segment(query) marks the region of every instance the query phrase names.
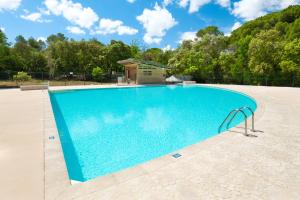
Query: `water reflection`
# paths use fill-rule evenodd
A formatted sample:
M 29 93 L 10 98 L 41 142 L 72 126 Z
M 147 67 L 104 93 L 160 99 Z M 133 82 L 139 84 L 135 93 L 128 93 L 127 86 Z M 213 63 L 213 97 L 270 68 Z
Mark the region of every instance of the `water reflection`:
M 101 128 L 99 121 L 100 120 L 95 117 L 88 117 L 88 118 L 77 120 L 76 119 L 74 124 L 73 122 L 72 125 L 70 127 L 70 132 L 72 135 L 76 135 L 76 138 L 81 136 L 83 137 L 88 135 L 97 134 Z
M 163 108 L 148 108 L 147 110 L 146 108 L 145 114 L 141 116 L 146 116 L 141 120 L 140 127 L 144 130 L 142 131 L 157 133 L 165 133 L 166 129 L 167 129 L 170 127 L 171 121 L 169 117 L 166 113 Z
M 127 120 L 133 117 L 134 116 L 134 112 L 132 111 L 129 112 L 124 115 L 120 116 L 115 115 L 112 113 L 104 113 L 102 116 L 103 121 L 105 124 L 112 125 L 122 124 Z

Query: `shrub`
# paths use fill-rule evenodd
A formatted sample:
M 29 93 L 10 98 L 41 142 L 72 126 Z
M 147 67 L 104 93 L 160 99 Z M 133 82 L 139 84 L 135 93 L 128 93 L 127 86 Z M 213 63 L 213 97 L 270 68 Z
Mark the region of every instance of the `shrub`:
M 14 75 L 13 78 L 15 81 L 20 82 L 30 81 L 31 80 L 31 76 L 29 75 L 25 72 L 18 72 L 17 75 Z
M 99 67 L 94 67 L 96 68 L 93 68 L 92 72 L 92 76 L 95 81 L 102 81 L 104 77 L 104 73 L 103 69 Z

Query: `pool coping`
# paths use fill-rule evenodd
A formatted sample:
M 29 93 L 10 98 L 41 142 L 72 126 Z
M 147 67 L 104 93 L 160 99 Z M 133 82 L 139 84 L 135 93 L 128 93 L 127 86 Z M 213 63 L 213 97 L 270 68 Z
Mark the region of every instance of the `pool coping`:
M 230 134 L 237 134 L 230 131 L 225 131 L 220 134 L 177 151 L 163 156 L 124 170 L 104 176 L 99 177 L 82 183 L 72 182 L 69 178 L 66 165 L 63 154 L 51 104 L 49 94 L 47 93 L 44 99 L 45 111 L 44 144 L 45 174 L 45 199 L 69 199 L 78 198 L 82 196 L 101 191 L 113 186 L 127 181 L 153 172 L 164 166 L 169 165 L 183 159 L 187 159 L 193 156 L 193 154 L 199 150 L 199 148 L 208 144 L 213 140 L 217 143 L 222 141 L 224 137 L 230 137 Z M 86 89 L 109 88 L 140 87 L 142 86 L 126 86 L 107 85 L 103 86 L 86 86 L 82 87 L 78 86 L 74 87 L 50 87 L 50 91 L 56 91 L 68 89 Z M 256 100 L 257 105 L 257 109 L 255 113 L 256 117 L 255 121 L 258 122 L 263 114 L 265 106 L 260 99 L 255 98 L 250 94 L 242 92 Z M 172 157 L 173 153 L 178 153 L 182 155 L 181 157 L 177 158 Z M 196 84 L 201 86 L 219 88 L 214 85 L 208 85 Z M 241 130 L 241 136 L 243 133 Z M 237 91 L 235 92 L 242 93 Z

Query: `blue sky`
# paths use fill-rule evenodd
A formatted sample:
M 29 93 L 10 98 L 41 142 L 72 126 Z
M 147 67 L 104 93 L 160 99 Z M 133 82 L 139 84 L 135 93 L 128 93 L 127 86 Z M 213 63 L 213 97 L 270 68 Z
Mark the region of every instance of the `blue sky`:
M 96 38 L 102 42 L 107 43 L 112 39 L 121 40 L 129 44 L 133 40 L 137 40 L 149 47 L 174 48 L 184 39 L 193 39 L 196 31 L 209 25 L 213 25 L 217 26 L 226 34 L 230 34 L 230 32 L 245 22 L 268 13 L 283 9 L 290 5 L 300 4 L 300 0 L 271 0 L 267 1 L 257 0 L 96 0 L 20 0 L 0 0 L 0 27 L 6 34 L 10 42 L 13 42 L 15 37 L 20 34 L 27 38 L 31 37 L 44 39 L 51 34 L 60 32 L 65 34 L 68 38 L 82 39 Z

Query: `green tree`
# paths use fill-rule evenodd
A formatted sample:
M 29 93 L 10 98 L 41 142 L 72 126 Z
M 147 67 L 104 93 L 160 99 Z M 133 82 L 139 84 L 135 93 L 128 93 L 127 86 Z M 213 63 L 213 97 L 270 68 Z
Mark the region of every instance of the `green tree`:
M 198 31 L 196 35 L 197 35 L 198 38 L 202 38 L 204 36 L 208 34 L 209 35 L 219 36 L 220 35 L 224 35 L 224 33 L 219 30 L 218 27 L 214 26 L 209 26 L 205 28 Z
M 13 79 L 18 82 L 22 82 L 29 81 L 31 80 L 31 76 L 29 75 L 25 72 L 18 72 L 17 74 L 13 76 Z
M 28 39 L 28 45 L 32 48 L 38 51 L 40 51 L 44 49 L 45 49 L 45 44 L 44 42 L 40 40 L 38 41 L 31 37 L 31 38 Z
M 113 72 L 118 72 L 123 71 L 123 66 L 117 63 L 120 60 L 128 59 L 128 58 L 132 57 L 130 45 L 127 45 L 121 41 L 118 41 L 112 40 L 108 46 L 107 44 L 107 48 L 105 58 L 110 74 L 111 76 Z
M 279 67 L 279 63 L 281 58 L 281 55 L 282 43 L 279 36 L 280 35 L 278 31 L 271 29 L 273 30 L 263 31 L 256 36 L 256 37 L 251 40 L 249 47 L 249 65 L 250 69 L 253 73 L 263 77 L 265 78 L 265 84 L 268 85 L 268 81 L 270 77 L 274 74 Z
M 130 44 L 131 54 L 132 58 L 141 59 L 142 55 L 142 53 L 141 46 L 137 40 L 133 40 L 135 41 L 132 41 L 131 46 Z
M 293 87 L 295 85 L 295 81 L 297 81 L 297 78 L 300 74 L 300 38 L 298 39 L 296 39 L 290 42 L 285 45 L 283 55 L 281 63 L 280 61 L 280 66 L 282 70 L 282 72 L 290 77 L 291 77 Z
M 102 68 L 98 67 L 94 68 L 93 68 L 92 72 L 92 76 L 95 81 L 100 81 L 98 82 L 103 81 L 104 76 L 104 72 Z
M 47 41 L 48 45 L 50 45 L 59 41 L 65 41 L 69 40 L 65 37 L 65 35 L 61 33 L 57 33 L 56 35 L 53 34 L 48 37 L 46 41 Z
M 0 71 L 4 71 L 4 70 L 8 69 L 10 61 L 10 50 L 8 45 L 7 40 L 5 33 L 0 30 Z
M 160 54 L 161 55 L 163 51 L 159 48 L 152 48 L 148 49 L 144 52 L 143 53 L 142 57 L 144 60 L 153 61 L 154 61 L 158 62 L 159 58 Z
M 300 38 L 300 18 L 299 18 L 292 23 L 286 26 L 287 32 L 286 31 L 287 37 L 290 41 L 291 40 L 295 39 Z
M 1 29 L 0 32 L 0 45 L 4 45 L 7 46 L 8 45 L 7 42 L 7 38 L 5 34 Z

